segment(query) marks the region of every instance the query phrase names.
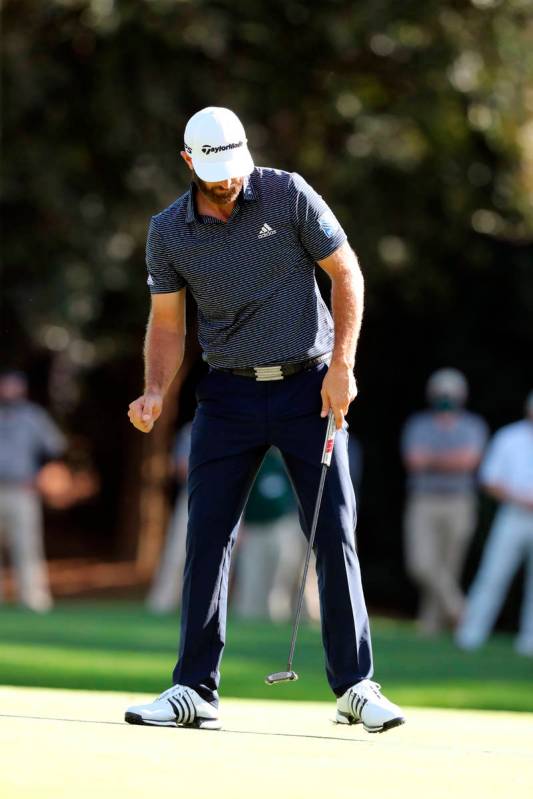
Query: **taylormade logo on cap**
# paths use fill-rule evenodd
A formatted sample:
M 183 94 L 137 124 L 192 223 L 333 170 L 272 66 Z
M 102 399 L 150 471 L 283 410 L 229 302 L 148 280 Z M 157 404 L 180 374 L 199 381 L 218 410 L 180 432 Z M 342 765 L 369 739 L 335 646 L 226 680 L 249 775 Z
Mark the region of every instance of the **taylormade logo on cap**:
M 227 144 L 214 147 L 209 145 L 204 145 L 201 149 L 204 154 L 207 155 L 211 153 L 216 153 L 229 150 L 238 148 L 243 146 L 243 142 L 239 141 L 238 143 Z
M 244 128 L 238 117 L 230 109 L 215 107 L 208 107 L 196 113 L 188 122 L 184 134 L 185 150 L 191 157 L 194 170 L 198 177 L 208 182 L 216 182 L 248 175 L 254 170 L 254 164 L 248 149 Z

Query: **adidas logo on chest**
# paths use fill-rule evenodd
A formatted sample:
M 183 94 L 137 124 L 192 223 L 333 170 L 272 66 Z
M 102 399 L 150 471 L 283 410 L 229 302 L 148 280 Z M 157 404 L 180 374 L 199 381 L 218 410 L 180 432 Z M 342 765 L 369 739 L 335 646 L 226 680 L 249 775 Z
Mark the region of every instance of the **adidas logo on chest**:
M 276 230 L 274 230 L 271 226 L 266 223 L 264 223 L 260 230 L 257 238 L 262 239 L 276 234 Z

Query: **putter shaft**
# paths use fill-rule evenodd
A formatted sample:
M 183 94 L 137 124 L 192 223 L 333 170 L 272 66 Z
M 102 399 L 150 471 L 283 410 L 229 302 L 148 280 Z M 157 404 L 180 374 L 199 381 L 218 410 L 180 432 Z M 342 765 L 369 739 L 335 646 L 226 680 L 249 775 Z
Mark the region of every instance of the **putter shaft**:
M 331 462 L 336 428 L 335 416 L 330 409 L 321 463 L 322 468 L 310 534 L 309 537 L 304 566 L 298 597 L 286 672 L 279 672 L 268 676 L 265 681 L 270 684 L 298 679 L 298 675 L 292 670 L 292 664 L 303 603 L 303 599 L 308 571 L 310 559 L 315 537 L 326 475 Z
M 300 586 L 294 623 L 288 659 L 287 671 L 291 672 L 299 624 L 303 605 L 303 601 L 308 571 L 312 549 L 315 537 L 323 489 L 328 468 L 328 464 L 324 464 L 322 468 L 317 498 L 314 511 L 314 515 L 307 549 L 305 563 Z

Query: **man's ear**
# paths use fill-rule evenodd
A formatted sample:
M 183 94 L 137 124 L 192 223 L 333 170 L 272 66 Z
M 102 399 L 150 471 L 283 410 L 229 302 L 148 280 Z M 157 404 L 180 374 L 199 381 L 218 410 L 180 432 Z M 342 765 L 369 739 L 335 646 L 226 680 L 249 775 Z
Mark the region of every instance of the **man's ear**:
M 190 155 L 185 151 L 184 150 L 179 153 L 191 171 L 193 170 L 192 160 Z

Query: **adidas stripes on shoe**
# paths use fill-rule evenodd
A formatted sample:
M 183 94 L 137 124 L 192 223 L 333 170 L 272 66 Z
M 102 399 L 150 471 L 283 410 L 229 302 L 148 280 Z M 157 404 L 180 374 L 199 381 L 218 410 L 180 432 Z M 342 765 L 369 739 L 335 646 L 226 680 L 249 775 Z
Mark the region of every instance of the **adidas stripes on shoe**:
M 202 699 L 197 692 L 188 686 L 175 685 L 165 691 L 151 703 L 129 707 L 125 714 L 125 721 L 131 724 L 138 725 L 173 727 L 181 726 L 202 729 L 220 729 L 221 725 L 218 715 L 218 710 L 211 704 Z
M 353 724 L 362 723 L 365 730 L 371 733 L 384 732 L 405 723 L 405 719 L 400 708 L 381 694 L 379 684 L 367 679 L 365 679 L 348 689 L 337 701 L 337 709 L 336 722 L 343 724 Z

